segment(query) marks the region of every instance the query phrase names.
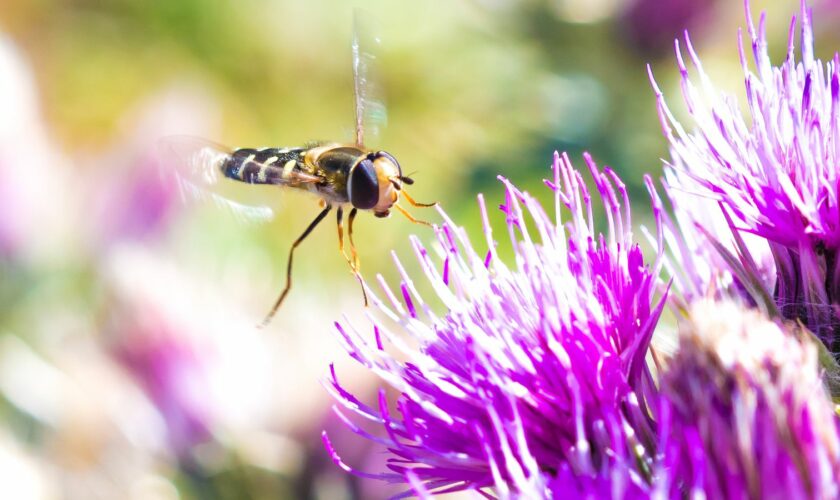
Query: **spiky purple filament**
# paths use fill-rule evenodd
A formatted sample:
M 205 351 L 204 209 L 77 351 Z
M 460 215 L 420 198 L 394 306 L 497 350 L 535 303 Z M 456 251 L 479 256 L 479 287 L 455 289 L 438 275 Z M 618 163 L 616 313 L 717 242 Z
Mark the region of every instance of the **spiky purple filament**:
M 593 228 L 591 198 L 583 180 L 565 155 L 554 157 L 554 180 L 545 182 L 554 192 L 558 218 L 564 206 L 572 218 L 552 221 L 534 199 L 505 180 L 506 194 L 503 206 L 517 265 L 509 269 L 497 256 L 483 199 L 479 199 L 489 251 L 482 259 L 464 234 L 442 211 L 446 224 L 437 230 L 441 266 L 437 265 L 416 238 L 412 242 L 418 259 L 447 314 L 438 318 L 421 298 L 400 263 L 402 301 L 387 287 L 383 290 L 391 305 L 370 294 L 384 315 L 401 326 L 419 346 L 414 349 L 377 319 L 375 346 L 351 326 L 337 325 L 347 351 L 400 393 L 393 414 L 383 391 L 376 407 L 365 405 L 343 389 L 334 374 L 327 385 L 344 408 L 385 428 L 385 437 L 372 436 L 339 411 L 352 430 L 389 448 L 389 471 L 376 476 L 382 479 L 420 485 L 430 492 L 491 487 L 499 494 L 515 494 L 541 487 L 543 492 L 574 487 L 563 482 L 579 476 L 624 490 L 643 487 L 650 479 L 648 469 L 638 465 L 651 462 L 650 448 L 655 442 L 652 417 L 647 407 L 652 378 L 645 360 L 651 336 L 664 302 L 653 303 L 657 277 L 633 242 L 626 188 L 611 170 L 600 171 L 589 156 L 585 157 L 608 217 L 608 233 L 596 236 Z M 382 347 L 385 338 L 399 355 L 392 355 Z M 606 471 L 625 470 L 620 477 Z
M 733 97 L 717 94 L 686 34 L 685 40 L 690 62 L 699 75 L 700 87 L 693 85 L 678 42 L 676 47 L 683 97 L 698 129 L 688 134 L 672 115 L 654 81 L 663 129 L 670 143 L 673 162 L 666 174 L 671 195 L 690 193 L 705 197 L 733 221 L 716 229 L 700 211 L 677 211 L 687 225 L 701 224 L 710 237 L 727 244 L 729 231 L 753 234 L 755 260 L 764 263 L 762 293 L 773 297 L 784 318 L 801 320 L 836 353 L 840 351 L 840 318 L 836 305 L 840 299 L 840 202 L 837 195 L 840 177 L 840 54 L 826 64 L 814 59 L 810 11 L 803 0 L 801 10 L 801 61 L 795 61 L 795 18 L 790 25 L 787 59 L 780 67 L 772 67 L 767 50 L 764 14 L 756 30 L 745 1 L 749 34 L 756 73 L 751 72 L 743 49 L 740 53 L 745 82 L 749 121 L 744 120 Z

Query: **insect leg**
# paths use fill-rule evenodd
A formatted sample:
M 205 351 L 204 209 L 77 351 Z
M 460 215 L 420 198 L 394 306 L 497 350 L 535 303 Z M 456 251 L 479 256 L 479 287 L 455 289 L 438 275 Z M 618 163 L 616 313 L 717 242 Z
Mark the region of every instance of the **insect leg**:
M 310 224 L 302 234 L 293 243 L 289 253 L 287 268 L 287 277 L 285 287 L 272 308 L 260 326 L 265 327 L 271 320 L 283 302 L 291 287 L 291 281 L 292 265 L 294 252 L 297 247 L 327 215 L 333 206 L 327 205 Z
M 353 259 L 349 258 L 344 250 L 343 219 L 343 208 L 339 206 L 337 209 L 337 219 L 339 243 L 339 249 L 347 262 L 350 266 L 353 273 L 361 285 L 364 299 L 366 306 L 368 303 L 363 279 L 358 271 L 358 260 L 355 252 L 355 248 L 352 244 L 352 221 L 355 217 L 355 213 L 351 211 L 351 215 L 349 219 L 349 229 L 351 240 L 351 247 L 353 250 Z
M 360 264 L 353 238 L 353 223 L 358 212 L 356 208 L 353 208 L 350 213 L 348 219 L 348 233 L 352 258 L 353 262 L 351 263 L 351 267 L 362 285 L 363 294 L 365 306 L 368 307 L 368 299 L 364 288 L 364 284 L 359 271 Z
M 347 261 L 352 267 L 353 265 L 350 259 L 347 255 L 344 249 L 343 217 L 343 209 L 340 205 L 337 209 L 337 225 L 338 235 L 339 249 L 342 254 Z
M 416 219 L 416 218 L 409 213 L 403 208 L 398 204 L 393 205 L 407 218 L 414 223 L 421 224 L 429 226 L 432 226 L 432 224 L 426 221 Z
M 437 202 L 429 203 L 420 203 L 416 201 L 404 190 L 402 190 L 401 193 L 412 206 L 425 208 L 428 207 L 432 207 L 437 205 Z

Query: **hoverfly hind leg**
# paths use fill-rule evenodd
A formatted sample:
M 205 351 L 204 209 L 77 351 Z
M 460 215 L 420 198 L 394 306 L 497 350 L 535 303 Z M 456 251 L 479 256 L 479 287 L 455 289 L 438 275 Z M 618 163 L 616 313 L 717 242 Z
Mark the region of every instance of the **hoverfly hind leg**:
M 288 255 L 286 284 L 279 297 L 266 317 L 258 327 L 262 328 L 266 327 L 279 309 L 291 288 L 292 282 L 292 267 L 294 251 L 299 245 L 329 213 L 332 208 L 331 204 L 326 206 L 310 224 L 301 235 L 293 243 Z

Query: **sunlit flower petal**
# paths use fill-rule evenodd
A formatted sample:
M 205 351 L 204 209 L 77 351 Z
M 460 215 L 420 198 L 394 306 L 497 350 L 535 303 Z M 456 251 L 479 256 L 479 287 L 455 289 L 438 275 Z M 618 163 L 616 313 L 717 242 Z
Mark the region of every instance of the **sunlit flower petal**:
M 773 297 L 785 318 L 799 319 L 836 351 L 838 317 L 836 305 L 840 296 L 840 202 L 838 198 L 840 151 L 840 55 L 826 64 L 814 58 L 810 11 L 803 1 L 799 20 L 801 53 L 797 61 L 794 44 L 797 22 L 791 22 L 787 58 L 779 67 L 773 67 L 768 54 L 764 15 L 756 29 L 747 9 L 748 32 L 756 72 L 750 71 L 746 55 L 741 50 L 741 61 L 744 71 L 749 119 L 745 119 L 733 97 L 719 93 L 712 84 L 689 40 L 685 39 L 689 60 L 698 73 L 699 87 L 691 78 L 678 43 L 677 57 L 682 77 L 683 96 L 697 130 L 687 132 L 673 116 L 656 88 L 663 127 L 670 143 L 672 162 L 667 173 L 670 196 L 698 195 L 709 200 L 709 210 L 678 210 L 684 227 L 701 226 L 708 240 L 731 247 L 732 236 L 753 240 L 753 245 L 723 266 L 760 303 L 755 294 Z M 716 225 L 708 223 L 708 211 L 718 212 Z M 727 218 L 726 224 L 720 224 L 720 217 Z

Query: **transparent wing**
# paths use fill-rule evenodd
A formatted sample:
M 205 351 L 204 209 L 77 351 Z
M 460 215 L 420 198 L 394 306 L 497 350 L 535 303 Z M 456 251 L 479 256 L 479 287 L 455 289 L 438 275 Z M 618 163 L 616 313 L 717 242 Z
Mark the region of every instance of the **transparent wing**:
M 223 175 L 222 166 L 230 157 L 232 150 L 225 146 L 200 138 L 187 136 L 171 136 L 160 140 L 158 146 L 160 173 L 165 182 L 172 183 L 177 189 L 185 203 L 210 203 L 231 214 L 235 219 L 245 223 L 260 223 L 272 220 L 274 215 L 273 210 L 267 205 L 255 203 L 257 197 L 255 193 L 239 195 L 244 200 L 239 202 L 236 190 L 229 187 L 233 183 Z
M 376 57 L 380 51 L 380 38 L 375 27 L 376 22 L 370 13 L 357 8 L 354 13 L 352 51 L 355 115 L 355 138 L 357 146 L 363 147 L 366 139 L 376 138 L 387 124 L 387 111 L 378 81 L 380 76 Z

